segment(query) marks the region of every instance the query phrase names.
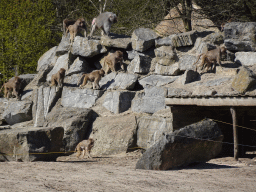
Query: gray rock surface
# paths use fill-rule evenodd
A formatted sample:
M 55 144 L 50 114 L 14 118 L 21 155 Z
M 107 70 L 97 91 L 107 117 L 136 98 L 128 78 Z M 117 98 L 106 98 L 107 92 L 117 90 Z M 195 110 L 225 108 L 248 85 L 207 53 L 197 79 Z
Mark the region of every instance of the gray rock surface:
M 93 113 L 91 109 L 83 109 L 68 107 L 60 107 L 59 105 L 53 109 L 49 114 L 46 119 L 44 123 L 44 126 L 51 127 L 56 127 L 56 126 L 65 128 L 64 129 L 64 135 L 62 140 L 61 151 L 69 152 L 70 151 L 74 151 L 74 150 L 76 146 L 80 141 L 84 140 L 91 130 L 92 116 Z
M 216 122 L 209 120 L 205 120 L 185 127 L 168 134 L 161 137 L 158 142 L 146 151 L 136 165 L 136 169 L 161 170 L 167 170 L 187 165 L 192 163 L 199 162 L 205 162 L 215 157 L 221 152 L 223 136 Z
M 137 125 L 135 116 L 131 114 L 132 115 L 126 115 L 121 117 L 119 116 L 103 117 L 99 117 L 94 121 L 93 125 L 92 134 L 90 137 L 94 138 L 95 142 L 94 146 L 92 149 L 92 155 L 105 155 L 116 154 L 128 151 L 132 149 L 129 149 L 135 147 L 136 140 L 135 138 Z
M 119 73 L 113 72 L 105 76 L 100 80 L 99 84 L 101 89 L 105 90 L 106 89 L 116 89 L 131 90 L 134 88 L 136 81 L 137 83 L 138 76 L 137 74 Z
M 251 66 L 256 65 L 256 52 L 236 52 L 235 55 L 235 62 L 241 65 L 246 66 Z
M 116 114 L 121 113 L 127 110 L 131 107 L 131 103 L 135 95 L 135 92 L 125 91 L 114 91 L 112 92 L 108 92 L 105 96 L 105 97 L 104 101 L 102 105 L 107 109 L 112 112 Z
M 53 47 L 42 55 L 38 61 L 37 70 L 37 71 L 41 71 L 40 70 L 43 66 L 45 69 L 45 65 L 48 65 L 52 64 L 52 61 L 55 56 L 57 48 L 57 46 L 56 46 L 54 47 Z
M 13 101 L 9 100 L 8 103 L 8 105 L 6 106 L 2 115 L 2 118 L 10 125 L 11 125 L 22 122 L 32 120 L 32 102 L 30 101 Z
M 133 50 L 139 51 L 142 52 L 146 50 L 155 45 L 155 39 L 158 37 L 156 33 L 152 30 L 148 28 L 139 28 L 134 31 L 131 38 L 132 42 L 132 46 Z
M 138 54 L 139 55 L 136 55 L 129 65 L 128 64 L 127 71 L 130 73 L 145 74 L 149 72 L 150 71 L 151 63 L 151 58 L 147 56 L 143 56 Z
M 72 87 L 68 87 L 64 86 L 63 89 L 62 93 L 61 102 L 62 106 L 67 107 L 87 108 L 89 108 L 93 106 L 98 98 L 102 96 L 103 92 L 104 91 L 100 90 L 86 89 L 88 88 L 82 89 Z
M 256 22 L 231 22 L 225 24 L 224 31 L 225 36 L 224 39 L 225 46 L 226 46 L 228 50 L 235 52 L 240 51 L 255 51 L 256 49 L 256 35 L 255 37 L 256 29 Z
M 150 147 L 160 140 L 163 134 L 164 135 L 173 131 L 172 123 L 172 119 L 171 117 L 167 118 L 152 116 L 143 116 L 138 119 L 138 120 L 137 143 L 138 147 L 142 147 L 142 148 L 146 149 Z
M 101 39 L 101 45 L 108 47 L 112 47 L 125 49 L 129 49 L 131 46 L 131 37 L 126 36 L 122 36 L 112 37 L 110 38 L 106 36 L 102 36 Z
M 143 78 L 138 82 L 145 88 L 154 86 L 158 86 L 157 87 L 165 85 L 173 82 L 180 77 L 177 77 L 179 76 L 174 77 L 158 75 L 150 75 L 150 76 Z
M 28 127 L 26 128 L 18 128 L 2 130 L 0 132 L 0 150 L 1 152 L 0 161 L 54 161 L 57 157 L 61 155 L 59 152 L 62 145 L 62 141 L 64 130 L 60 127 L 43 128 L 33 127 Z M 55 151 L 57 153 L 51 153 Z

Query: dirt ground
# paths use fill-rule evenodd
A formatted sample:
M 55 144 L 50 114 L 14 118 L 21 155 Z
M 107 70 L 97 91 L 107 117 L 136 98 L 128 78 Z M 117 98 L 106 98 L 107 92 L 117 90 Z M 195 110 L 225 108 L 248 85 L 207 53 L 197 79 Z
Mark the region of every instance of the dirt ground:
M 57 162 L 0 162 L 0 192 L 11 191 L 11 192 L 30 191 L 93 191 L 150 191 L 203 191 L 201 192 L 210 191 L 240 191 L 255 191 L 256 187 L 256 159 L 243 158 L 236 161 L 231 157 L 219 158 L 213 159 L 206 163 L 201 163 L 188 166 L 180 169 L 165 171 L 139 170 L 135 170 L 135 165 L 141 154 L 140 152 L 133 152 L 131 153 L 112 156 L 93 157 L 93 159 L 77 159 L 74 155 L 68 156 L 63 156 L 58 158 Z

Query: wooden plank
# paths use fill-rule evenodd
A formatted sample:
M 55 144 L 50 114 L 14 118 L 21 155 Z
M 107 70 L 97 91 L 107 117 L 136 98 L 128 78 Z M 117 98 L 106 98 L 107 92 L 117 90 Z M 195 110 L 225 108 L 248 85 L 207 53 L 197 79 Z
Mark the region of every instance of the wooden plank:
M 207 106 L 256 106 L 256 97 L 219 97 L 215 98 L 165 98 L 165 104 L 168 105 L 172 106 L 173 105 L 188 105 Z

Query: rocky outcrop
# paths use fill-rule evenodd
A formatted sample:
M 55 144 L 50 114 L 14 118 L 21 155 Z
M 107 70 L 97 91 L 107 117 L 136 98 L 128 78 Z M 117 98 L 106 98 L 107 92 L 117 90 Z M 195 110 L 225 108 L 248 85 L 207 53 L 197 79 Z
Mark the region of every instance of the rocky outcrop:
M 220 153 L 222 146 L 222 142 L 223 136 L 218 126 L 214 121 L 209 120 L 205 120 L 198 123 L 187 126 L 179 130 L 167 134 L 162 136 L 157 143 L 147 150 L 146 151 L 136 165 L 136 169 L 162 170 L 166 170 L 188 165 L 189 164 L 197 162 L 205 162 L 215 157 Z
M 49 127 L 45 128 L 31 127 L 27 127 L 25 128 L 21 128 L 1 130 L 0 133 L 0 161 L 53 161 L 62 154 L 53 152 L 59 152 L 62 145 L 62 141 L 64 130 L 60 127 Z

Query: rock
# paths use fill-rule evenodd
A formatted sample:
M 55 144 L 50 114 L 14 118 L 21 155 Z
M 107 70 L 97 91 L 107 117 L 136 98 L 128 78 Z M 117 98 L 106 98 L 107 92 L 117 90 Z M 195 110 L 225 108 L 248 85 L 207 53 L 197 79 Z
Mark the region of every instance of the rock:
M 157 39 L 155 43 L 156 45 L 156 47 L 165 46 L 179 47 L 190 46 L 194 45 L 195 42 L 197 37 L 198 37 L 198 32 L 196 31 L 189 31 L 191 32 L 187 32 L 171 35 L 169 36 L 161 39 Z
M 56 63 L 55 64 L 53 68 L 47 75 L 46 81 L 47 80 L 49 83 L 51 80 L 51 76 L 56 73 L 61 69 L 59 68 L 63 68 L 67 71 L 69 67 L 69 54 L 67 53 L 68 54 L 63 55 L 58 58 Z
M 177 55 L 173 48 L 174 47 L 168 46 L 164 46 L 157 48 L 154 50 L 155 52 L 156 57 L 167 57 L 174 60 L 174 62 L 176 61 L 177 57 Z
M 85 108 L 89 108 L 93 106 L 98 98 L 102 96 L 103 92 L 102 90 L 98 90 L 88 89 L 87 88 L 83 89 L 68 87 L 64 86 L 62 93 L 61 101 L 61 105 L 65 107 L 70 107 Z
M 134 98 L 135 94 L 135 92 L 125 91 L 115 91 L 113 92 L 108 92 L 105 97 L 103 104 L 104 107 L 110 111 L 116 114 L 121 113 L 129 109 L 131 106 L 132 99 Z
M 22 80 L 20 88 L 21 90 L 25 90 L 23 89 L 35 78 L 36 74 L 22 74 L 24 75 L 19 75 L 19 76 Z
M 81 37 L 77 36 L 76 36 L 74 40 L 73 47 L 72 45 L 71 51 L 73 55 L 77 55 L 85 57 L 92 57 L 101 53 L 106 53 L 107 51 L 107 49 L 103 46 L 100 44 L 100 40 L 95 40 L 93 39 L 89 40 L 86 38 Z
M 55 105 L 58 99 L 60 98 L 62 89 L 54 86 L 52 87 L 46 87 L 42 86 L 33 91 L 33 110 L 32 108 L 33 115 L 34 127 L 42 127 L 44 123 L 45 119 L 47 115 L 52 109 Z
M 95 140 L 94 148 L 93 146 L 91 155 L 105 155 L 116 154 L 128 151 L 132 149 L 129 149 L 135 147 L 136 141 L 136 136 L 135 138 L 137 128 L 136 117 L 133 115 L 127 115 L 123 116 L 100 117 L 99 117 L 94 121 L 93 126 L 92 133 L 91 137 Z
M 204 41 L 211 43 L 210 44 L 220 45 L 224 43 L 224 40 L 223 33 L 219 32 L 215 32 L 217 33 L 212 33 L 208 35 L 204 38 L 203 37 Z
M 59 56 L 65 54 L 69 51 L 70 47 L 69 38 L 70 40 L 70 35 L 68 32 L 67 37 L 63 35 L 62 38 L 62 39 L 56 50 L 56 55 Z
M 238 64 L 245 66 L 249 66 L 256 65 L 256 52 L 236 52 L 235 55 L 235 62 Z
M 56 46 L 54 47 L 53 47 L 42 55 L 38 61 L 37 70 L 37 71 L 41 71 L 40 70 L 42 67 L 45 68 L 45 65 L 49 65 L 52 64 L 52 60 L 53 61 L 56 54 L 57 46 Z
M 256 31 L 256 22 L 229 22 L 231 23 L 226 23 L 224 29 L 225 39 L 224 41 L 225 45 L 229 51 L 231 51 L 235 52 L 239 51 L 243 52 L 244 51 L 256 51 L 256 35 L 255 37 Z
M 218 86 L 222 84 L 228 84 L 232 78 L 233 77 L 222 77 L 218 78 L 210 80 L 204 82 L 200 82 L 196 83 L 196 86 L 202 86 L 211 87 Z
M 44 126 L 51 127 L 59 126 L 64 128 L 64 134 L 62 142 L 61 151 L 65 151 L 66 152 L 71 151 L 75 151 L 74 150 L 76 146 L 80 141 L 84 140 L 91 130 L 92 117 L 93 111 L 90 109 L 83 109 L 68 107 L 63 107 L 57 106 L 50 112 L 45 121 Z
M 87 61 L 80 57 L 77 57 L 73 63 L 66 72 L 65 76 L 69 76 L 75 74 L 83 72 L 86 73 L 88 73 L 93 70 L 90 68 L 88 63 L 87 62 Z
M 66 76 L 65 75 L 64 81 L 64 85 L 68 87 L 78 87 L 77 83 L 78 83 L 81 78 L 83 74 L 83 72 L 81 72 L 79 73 L 70 75 Z M 92 82 L 88 81 L 86 87 L 87 88 L 92 88 Z
M 150 76 L 143 78 L 140 80 L 139 81 L 139 82 L 144 88 L 155 86 L 159 87 L 173 82 L 177 79 L 178 79 L 178 75 L 177 77 L 164 76 L 160 75 L 150 75 Z
M 192 69 L 194 67 L 193 65 L 197 59 L 197 57 L 193 55 L 185 54 L 184 55 L 180 57 L 179 63 L 179 67 L 180 71 L 184 71 Z
M 131 46 L 131 37 L 127 36 L 115 36 L 110 38 L 106 36 L 102 36 L 101 39 L 101 45 L 108 47 L 112 47 L 124 49 L 129 49 Z
M 61 155 L 59 152 L 62 145 L 62 140 L 64 131 L 62 127 L 41 128 L 27 127 L 25 128 L 20 128 L 1 130 L 0 133 L 0 153 L 2 154 L 0 157 L 0 161 L 55 161 L 57 157 Z
M 127 69 L 128 72 L 131 73 L 145 74 L 149 72 L 150 71 L 151 63 L 151 58 L 147 56 L 137 55 L 135 57 L 128 66 Z
M 145 93 L 141 92 L 136 93 L 136 95 L 132 102 L 132 108 L 131 108 L 133 112 L 146 113 L 154 113 L 158 111 L 158 110 L 165 109 L 166 105 L 165 104 L 165 98 L 167 94 L 167 89 L 159 87 L 152 87 L 150 88 L 145 88 Z
M 223 68 L 222 66 L 222 68 L 218 66 L 216 66 L 216 75 L 227 76 L 235 76 L 237 74 L 238 70 L 238 68 Z
M 113 72 L 105 76 L 100 80 L 99 84 L 101 88 L 101 89 L 105 90 L 114 89 L 132 90 L 137 82 L 138 76 L 137 74 L 119 73 L 117 73 Z
M 137 52 L 139 51 L 132 50 L 130 51 L 126 51 L 128 55 L 128 59 L 132 60 L 138 55 L 145 56 L 145 54 L 143 53 Z
M 179 65 L 179 63 L 176 63 L 169 66 L 167 66 L 160 64 L 156 63 L 156 64 L 153 62 L 157 61 L 153 59 L 152 62 L 150 71 L 151 71 L 158 75 L 159 75 L 176 76 L 180 74 L 181 73 Z M 154 66 L 155 64 L 155 68 Z
M 241 67 L 240 70 L 233 80 L 231 85 L 234 90 L 238 91 L 238 92 L 243 94 L 244 93 L 248 90 L 254 85 L 255 85 L 256 81 L 255 77 L 252 71 L 245 67 Z
M 132 46 L 133 50 L 139 51 L 142 52 L 146 50 L 155 45 L 155 39 L 158 37 L 156 33 L 152 30 L 148 28 L 141 28 L 137 29 L 133 32 L 131 40 L 132 40 Z
M 40 86 L 46 82 L 47 75 L 53 68 L 53 66 L 51 65 L 47 65 L 45 69 L 40 70 L 38 73 L 34 78 L 24 89 L 25 90 L 31 90 L 36 89 Z
M 191 70 L 186 70 L 184 74 L 180 77 L 181 83 L 182 84 L 184 85 L 200 79 L 200 76 L 198 72 Z
M 2 115 L 2 118 L 10 125 L 11 125 L 22 122 L 32 120 L 32 102 L 30 101 L 11 101 L 9 100 L 7 105 Z
M 172 122 L 172 118 L 165 118 L 153 116 L 143 116 L 138 119 L 137 144 L 138 146 L 146 149 L 150 147 L 156 143 L 157 142 L 158 142 L 161 137 L 166 134 L 173 131 Z
M 199 162 L 205 162 L 215 157 L 221 152 L 223 136 L 216 122 L 209 120 L 205 120 L 185 127 L 168 134 L 161 137 L 158 142 L 146 151 L 136 165 L 136 169 L 161 170 L 167 170 L 179 167 L 188 165 L 192 163 Z
M 168 88 L 167 91 L 168 89 L 167 94 L 167 98 L 174 97 L 190 97 L 192 95 L 191 91 L 186 90 L 181 88 Z

